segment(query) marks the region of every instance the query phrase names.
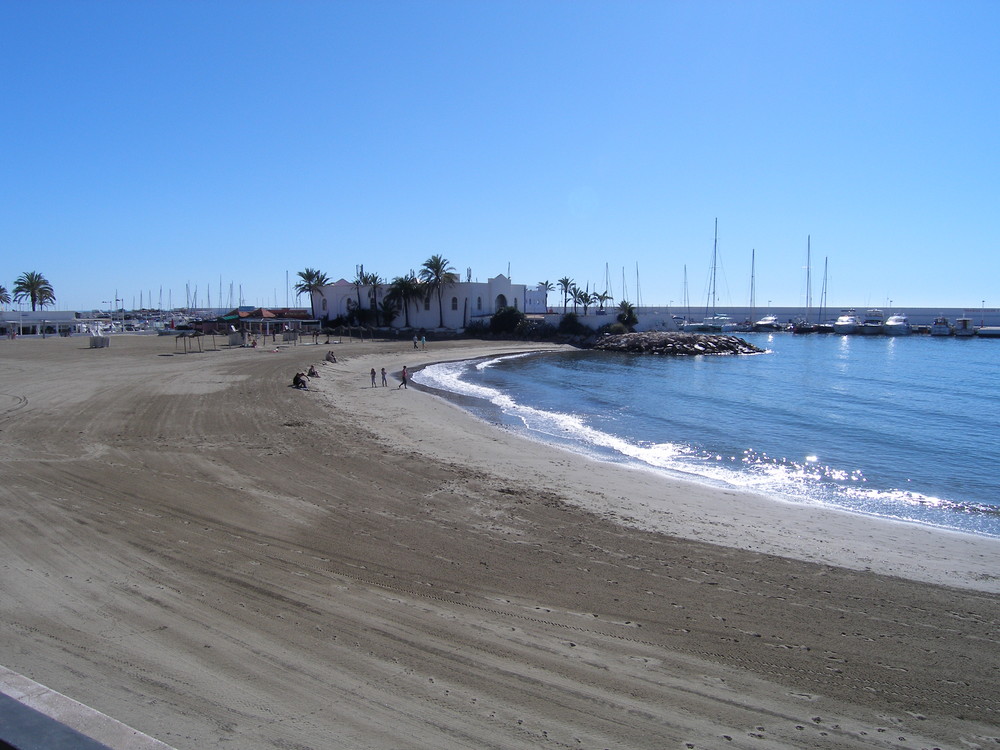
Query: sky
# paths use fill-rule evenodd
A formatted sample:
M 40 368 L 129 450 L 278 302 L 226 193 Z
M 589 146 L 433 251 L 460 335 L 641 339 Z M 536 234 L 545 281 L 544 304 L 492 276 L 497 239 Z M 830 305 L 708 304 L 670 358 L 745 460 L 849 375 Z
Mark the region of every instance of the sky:
M 1000 4 L 991 0 L 640 1 L 487 0 L 205 0 L 49 1 L 0 3 L 0 145 L 0 284 L 10 290 L 20 273 L 38 270 L 52 283 L 60 310 L 152 306 L 309 305 L 291 289 L 306 267 L 351 281 L 359 265 L 388 279 L 410 272 L 438 253 L 464 278 L 483 281 L 501 273 L 529 286 L 562 278 L 640 305 L 706 305 L 714 250 L 718 306 L 747 306 L 753 289 L 757 307 L 805 305 L 808 274 L 815 307 L 826 278 L 828 307 L 1000 307 L 1000 44 Z

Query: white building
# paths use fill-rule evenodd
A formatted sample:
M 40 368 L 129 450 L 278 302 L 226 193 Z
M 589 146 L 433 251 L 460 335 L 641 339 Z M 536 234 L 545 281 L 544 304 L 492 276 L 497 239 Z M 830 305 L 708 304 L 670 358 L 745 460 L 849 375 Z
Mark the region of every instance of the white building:
M 437 329 L 442 321 L 445 329 L 461 329 L 477 320 L 487 320 L 501 308 L 512 307 L 527 313 L 542 313 L 546 311 L 544 289 L 540 288 L 528 291 L 526 285 L 512 283 L 502 274 L 483 282 L 457 282 L 441 289 L 440 310 L 437 293 L 417 301 L 409 307 L 409 326 L 413 328 Z M 352 282 L 342 279 L 313 294 L 313 303 L 317 317 L 333 320 L 341 316 L 347 317 L 351 310 L 358 307 L 359 297 L 361 308 L 367 310 L 371 308 L 372 290 L 370 286 L 357 287 Z M 376 307 L 381 304 L 390 289 L 389 285 L 379 285 L 375 291 Z M 391 324 L 393 328 L 401 328 L 407 326 L 407 315 L 401 310 Z

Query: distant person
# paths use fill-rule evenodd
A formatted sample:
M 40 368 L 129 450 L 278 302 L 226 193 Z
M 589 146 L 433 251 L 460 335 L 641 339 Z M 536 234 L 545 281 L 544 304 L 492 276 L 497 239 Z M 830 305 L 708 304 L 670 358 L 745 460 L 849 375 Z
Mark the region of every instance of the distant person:
M 310 378 L 318 378 L 319 374 L 317 370 L 314 365 L 310 365 L 307 375 Z
M 306 374 L 301 372 L 297 372 L 293 378 L 292 386 L 296 388 L 304 390 L 308 390 L 308 380 Z
M 403 366 L 401 373 L 401 381 L 397 388 L 404 388 L 408 389 L 407 382 L 408 374 L 406 366 Z
M 376 370 L 373 366 L 370 371 L 371 385 L 372 389 L 376 387 L 376 377 L 377 375 Z
M 421 348 L 424 349 L 426 348 L 426 338 L 425 336 L 421 336 Z
M 418 337 L 414 334 L 413 341 L 413 347 L 414 349 L 418 349 Z
M 382 387 L 387 387 L 388 383 L 387 382 L 387 371 L 383 366 L 381 369 L 381 381 Z

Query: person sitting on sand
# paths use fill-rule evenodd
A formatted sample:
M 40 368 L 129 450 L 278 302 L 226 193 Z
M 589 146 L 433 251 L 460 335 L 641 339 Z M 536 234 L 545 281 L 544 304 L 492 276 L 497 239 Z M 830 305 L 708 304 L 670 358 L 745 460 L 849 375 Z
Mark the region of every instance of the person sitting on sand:
M 293 378 L 292 386 L 296 388 L 304 390 L 308 390 L 308 380 L 304 372 L 297 372 Z
M 318 378 L 319 374 L 317 370 L 314 365 L 310 365 L 307 375 L 310 378 Z

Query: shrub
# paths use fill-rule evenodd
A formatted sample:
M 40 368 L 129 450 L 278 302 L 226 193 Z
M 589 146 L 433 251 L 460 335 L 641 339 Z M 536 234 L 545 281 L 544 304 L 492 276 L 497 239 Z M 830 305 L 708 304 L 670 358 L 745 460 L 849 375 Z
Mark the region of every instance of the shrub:
M 508 334 L 516 332 L 519 326 L 525 321 L 525 314 L 513 307 L 503 307 L 492 316 L 490 323 L 490 331 L 495 334 Z

